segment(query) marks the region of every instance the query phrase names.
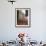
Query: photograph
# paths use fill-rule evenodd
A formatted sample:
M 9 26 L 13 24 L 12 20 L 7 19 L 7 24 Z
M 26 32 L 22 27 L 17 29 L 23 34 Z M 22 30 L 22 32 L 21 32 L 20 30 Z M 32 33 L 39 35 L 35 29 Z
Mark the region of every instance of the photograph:
M 0 0 L 0 46 L 46 46 L 46 0 Z
M 31 18 L 31 9 L 29 8 L 17 8 L 15 9 L 16 15 L 15 13 L 16 21 L 16 27 L 30 27 L 30 24 L 31 20 L 30 22 Z

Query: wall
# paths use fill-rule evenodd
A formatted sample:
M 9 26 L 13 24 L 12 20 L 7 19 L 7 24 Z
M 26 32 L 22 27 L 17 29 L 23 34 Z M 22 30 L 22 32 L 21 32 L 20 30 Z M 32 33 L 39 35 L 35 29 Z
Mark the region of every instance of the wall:
M 46 27 L 46 23 L 45 19 L 46 21 L 46 16 L 44 15 L 45 11 L 42 10 L 44 10 L 43 6 L 46 4 L 43 5 L 43 1 L 41 0 L 17 0 L 16 3 L 15 2 L 13 6 L 10 2 L 9 2 L 6 0 L 0 0 L 0 41 L 5 40 L 5 41 L 8 40 L 15 40 L 19 32 L 24 32 L 29 34 L 31 38 L 31 39 L 39 41 L 42 40 L 44 40 L 42 41 L 46 40 L 46 36 L 45 38 L 46 32 L 45 34 L 46 30 L 45 32 L 46 28 L 44 27 Z M 15 25 L 15 8 L 31 8 L 31 27 L 29 28 L 23 28 L 25 29 L 21 28 L 16 28 Z

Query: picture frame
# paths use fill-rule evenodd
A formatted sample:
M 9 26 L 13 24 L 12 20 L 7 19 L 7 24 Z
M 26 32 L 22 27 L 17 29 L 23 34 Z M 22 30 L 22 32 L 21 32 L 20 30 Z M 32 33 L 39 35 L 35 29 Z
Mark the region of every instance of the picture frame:
M 31 9 L 29 8 L 15 8 L 15 26 L 20 28 L 24 27 L 22 28 L 27 28 L 31 27 Z

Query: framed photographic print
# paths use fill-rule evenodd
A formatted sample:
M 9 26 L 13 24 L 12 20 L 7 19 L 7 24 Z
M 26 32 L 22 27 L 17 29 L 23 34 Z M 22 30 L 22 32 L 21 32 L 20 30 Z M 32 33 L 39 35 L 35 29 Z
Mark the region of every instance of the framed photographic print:
M 31 25 L 31 9 L 29 8 L 15 8 L 15 26 L 18 27 L 30 27 Z

